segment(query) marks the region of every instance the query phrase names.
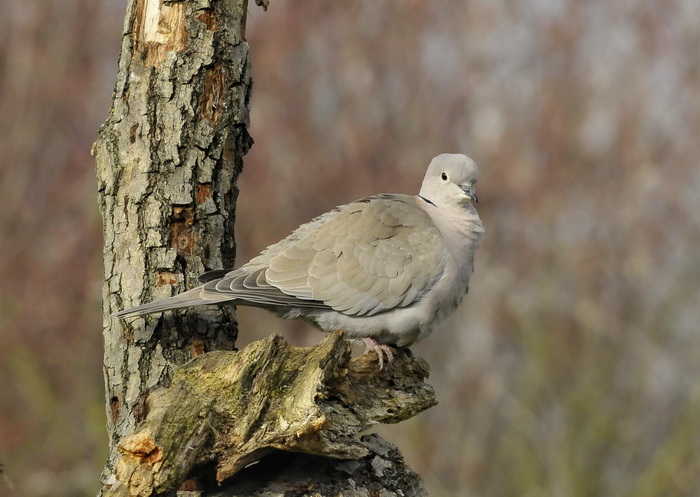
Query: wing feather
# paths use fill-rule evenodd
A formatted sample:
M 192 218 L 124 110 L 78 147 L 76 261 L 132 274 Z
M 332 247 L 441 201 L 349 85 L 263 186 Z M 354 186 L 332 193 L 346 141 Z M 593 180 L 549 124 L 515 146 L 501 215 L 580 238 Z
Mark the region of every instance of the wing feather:
M 266 282 L 284 293 L 300 298 L 320 301 L 338 311 L 353 315 L 371 315 L 398 307 L 408 306 L 420 299 L 442 275 L 444 263 L 441 235 L 428 216 L 415 202 L 414 197 L 403 195 L 382 195 L 364 199 L 342 207 L 332 216 L 271 257 L 265 275 Z

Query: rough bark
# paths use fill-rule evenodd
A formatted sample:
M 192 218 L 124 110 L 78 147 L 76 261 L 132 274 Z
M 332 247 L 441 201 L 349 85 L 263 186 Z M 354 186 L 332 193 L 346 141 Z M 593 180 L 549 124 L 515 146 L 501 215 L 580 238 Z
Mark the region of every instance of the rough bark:
M 116 468 L 118 484 L 111 486 L 107 495 L 157 495 L 178 487 L 188 476 L 198 474 L 197 487 L 216 486 L 276 449 L 332 458 L 354 460 L 354 464 L 326 463 L 322 472 L 314 472 L 316 478 L 327 477 L 334 465 L 348 474 L 363 467 L 371 473 L 368 481 L 357 475 L 355 485 L 378 484 L 375 466 L 400 472 L 403 465 L 375 460 L 384 442 L 377 437 L 362 439 L 358 433 L 378 423 L 395 423 L 408 418 L 435 404 L 434 391 L 423 381 L 428 373 L 427 363 L 400 351 L 389 369 L 378 373 L 376 357 L 368 355 L 350 360 L 350 346 L 340 333 L 329 335 L 318 346 L 311 348 L 290 347 L 279 335 L 252 344 L 240 352 L 221 351 L 204 354 L 176 371 L 170 388 L 156 391 L 149 396 L 147 417 L 135 433 L 124 438 L 119 445 L 121 455 Z M 251 476 L 245 476 L 225 490 L 238 495 L 245 490 L 240 486 Z
M 235 316 L 228 310 L 212 308 L 123 321 L 110 316 L 121 309 L 174 294 L 188 288 L 205 269 L 232 266 L 235 253 L 233 226 L 235 217 L 236 179 L 242 167 L 242 159 L 252 142 L 247 131 L 251 79 L 247 44 L 243 40 L 247 4 L 245 0 L 197 0 L 191 1 L 129 0 L 112 108 L 92 151 L 96 159 L 100 206 L 104 225 L 104 245 L 103 329 L 105 349 L 104 368 L 111 453 L 103 478 L 110 480 L 117 454 L 116 442 L 133 431 L 143 414 L 143 402 L 148 392 L 169 382 L 174 367 L 207 350 L 233 349 L 236 336 Z

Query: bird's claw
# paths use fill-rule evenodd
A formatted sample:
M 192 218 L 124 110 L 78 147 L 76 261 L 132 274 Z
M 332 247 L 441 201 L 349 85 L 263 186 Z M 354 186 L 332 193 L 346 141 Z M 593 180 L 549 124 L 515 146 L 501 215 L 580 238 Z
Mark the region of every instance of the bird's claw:
M 364 354 L 368 354 L 370 351 L 374 351 L 378 357 L 379 367 L 380 371 L 383 370 L 385 357 L 386 356 L 387 363 L 389 364 L 393 361 L 395 348 L 389 345 L 385 344 L 381 344 L 376 340 L 372 338 L 367 337 L 362 339 L 366 347 Z

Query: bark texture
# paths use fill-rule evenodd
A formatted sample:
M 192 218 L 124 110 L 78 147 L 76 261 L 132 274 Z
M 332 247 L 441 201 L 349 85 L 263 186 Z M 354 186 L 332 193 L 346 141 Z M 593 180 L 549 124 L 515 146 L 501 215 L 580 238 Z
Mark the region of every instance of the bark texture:
M 110 316 L 118 310 L 176 293 L 194 285 L 197 275 L 210 268 L 231 267 L 235 253 L 233 234 L 237 177 L 242 167 L 242 158 L 252 143 L 247 131 L 251 80 L 247 43 L 243 40 L 247 4 L 242 0 L 197 0 L 191 1 L 129 0 L 112 108 L 92 151 L 96 159 L 100 206 L 103 218 L 105 283 L 103 289 L 105 359 L 104 364 L 111 452 L 103 478 L 110 480 L 117 455 L 116 442 L 132 431 L 143 416 L 145 394 L 168 383 L 174 367 L 207 350 L 234 349 L 236 334 L 235 317 L 229 310 L 214 308 L 123 321 Z
M 400 457 L 394 461 L 386 454 L 393 449 L 378 437 L 361 438 L 358 433 L 378 423 L 396 423 L 435 405 L 434 391 L 423 381 L 428 373 L 427 363 L 401 351 L 387 371 L 378 372 L 375 355 L 365 355 L 350 361 L 350 346 L 340 333 L 328 335 L 318 346 L 311 348 L 290 347 L 279 335 L 249 345 L 241 352 L 220 351 L 204 354 L 176 371 L 170 388 L 154 391 L 148 398 L 148 414 L 135 433 L 124 438 L 119 445 L 120 457 L 116 465 L 117 484 L 111 486 L 107 495 L 157 495 L 178 487 L 191 475 L 200 475 L 187 483 L 199 488 L 214 487 L 234 477 L 233 481 L 221 495 L 253 495 L 244 492 L 251 479 L 269 478 L 268 484 L 276 483 L 273 476 L 283 468 L 289 472 L 284 482 L 294 473 L 301 479 L 347 485 L 348 474 L 357 473 L 354 485 L 386 488 L 380 474 L 384 471 L 411 475 Z M 236 479 L 234 475 L 274 450 L 292 451 L 309 455 L 352 460 L 353 463 L 327 462 L 299 475 L 304 458 L 274 459 L 275 471 L 260 471 L 271 464 L 267 461 L 256 471 Z M 413 482 L 409 487 L 393 482 L 399 488 L 421 488 Z M 332 479 L 337 469 L 344 477 Z

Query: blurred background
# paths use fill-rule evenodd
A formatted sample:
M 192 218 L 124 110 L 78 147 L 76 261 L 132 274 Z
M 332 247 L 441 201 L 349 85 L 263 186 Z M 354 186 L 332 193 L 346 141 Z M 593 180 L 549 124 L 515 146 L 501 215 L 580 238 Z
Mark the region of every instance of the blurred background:
M 254 70 L 251 133 L 257 142 L 245 160 L 236 230 L 241 263 L 318 213 L 359 197 L 380 192 L 416 192 L 430 158 L 442 152 L 467 152 L 481 165 L 478 208 L 487 229 L 467 299 L 448 323 L 412 350 L 429 361 L 440 404 L 406 423 L 380 429 L 422 477 L 431 496 L 692 496 L 700 490 L 700 10 L 697 0 L 638 1 L 556 0 L 345 1 L 273 0 L 267 14 L 251 4 L 247 28 Z M 125 4 L 123 0 L 28 0 L 5 3 L 0 21 L 0 425 L 0 496 L 94 496 L 106 449 L 101 362 L 101 227 L 90 147 L 108 111 L 115 77 Z M 301 323 L 282 322 L 262 311 L 241 309 L 241 345 L 278 331 L 297 344 L 316 344 L 321 336 Z

